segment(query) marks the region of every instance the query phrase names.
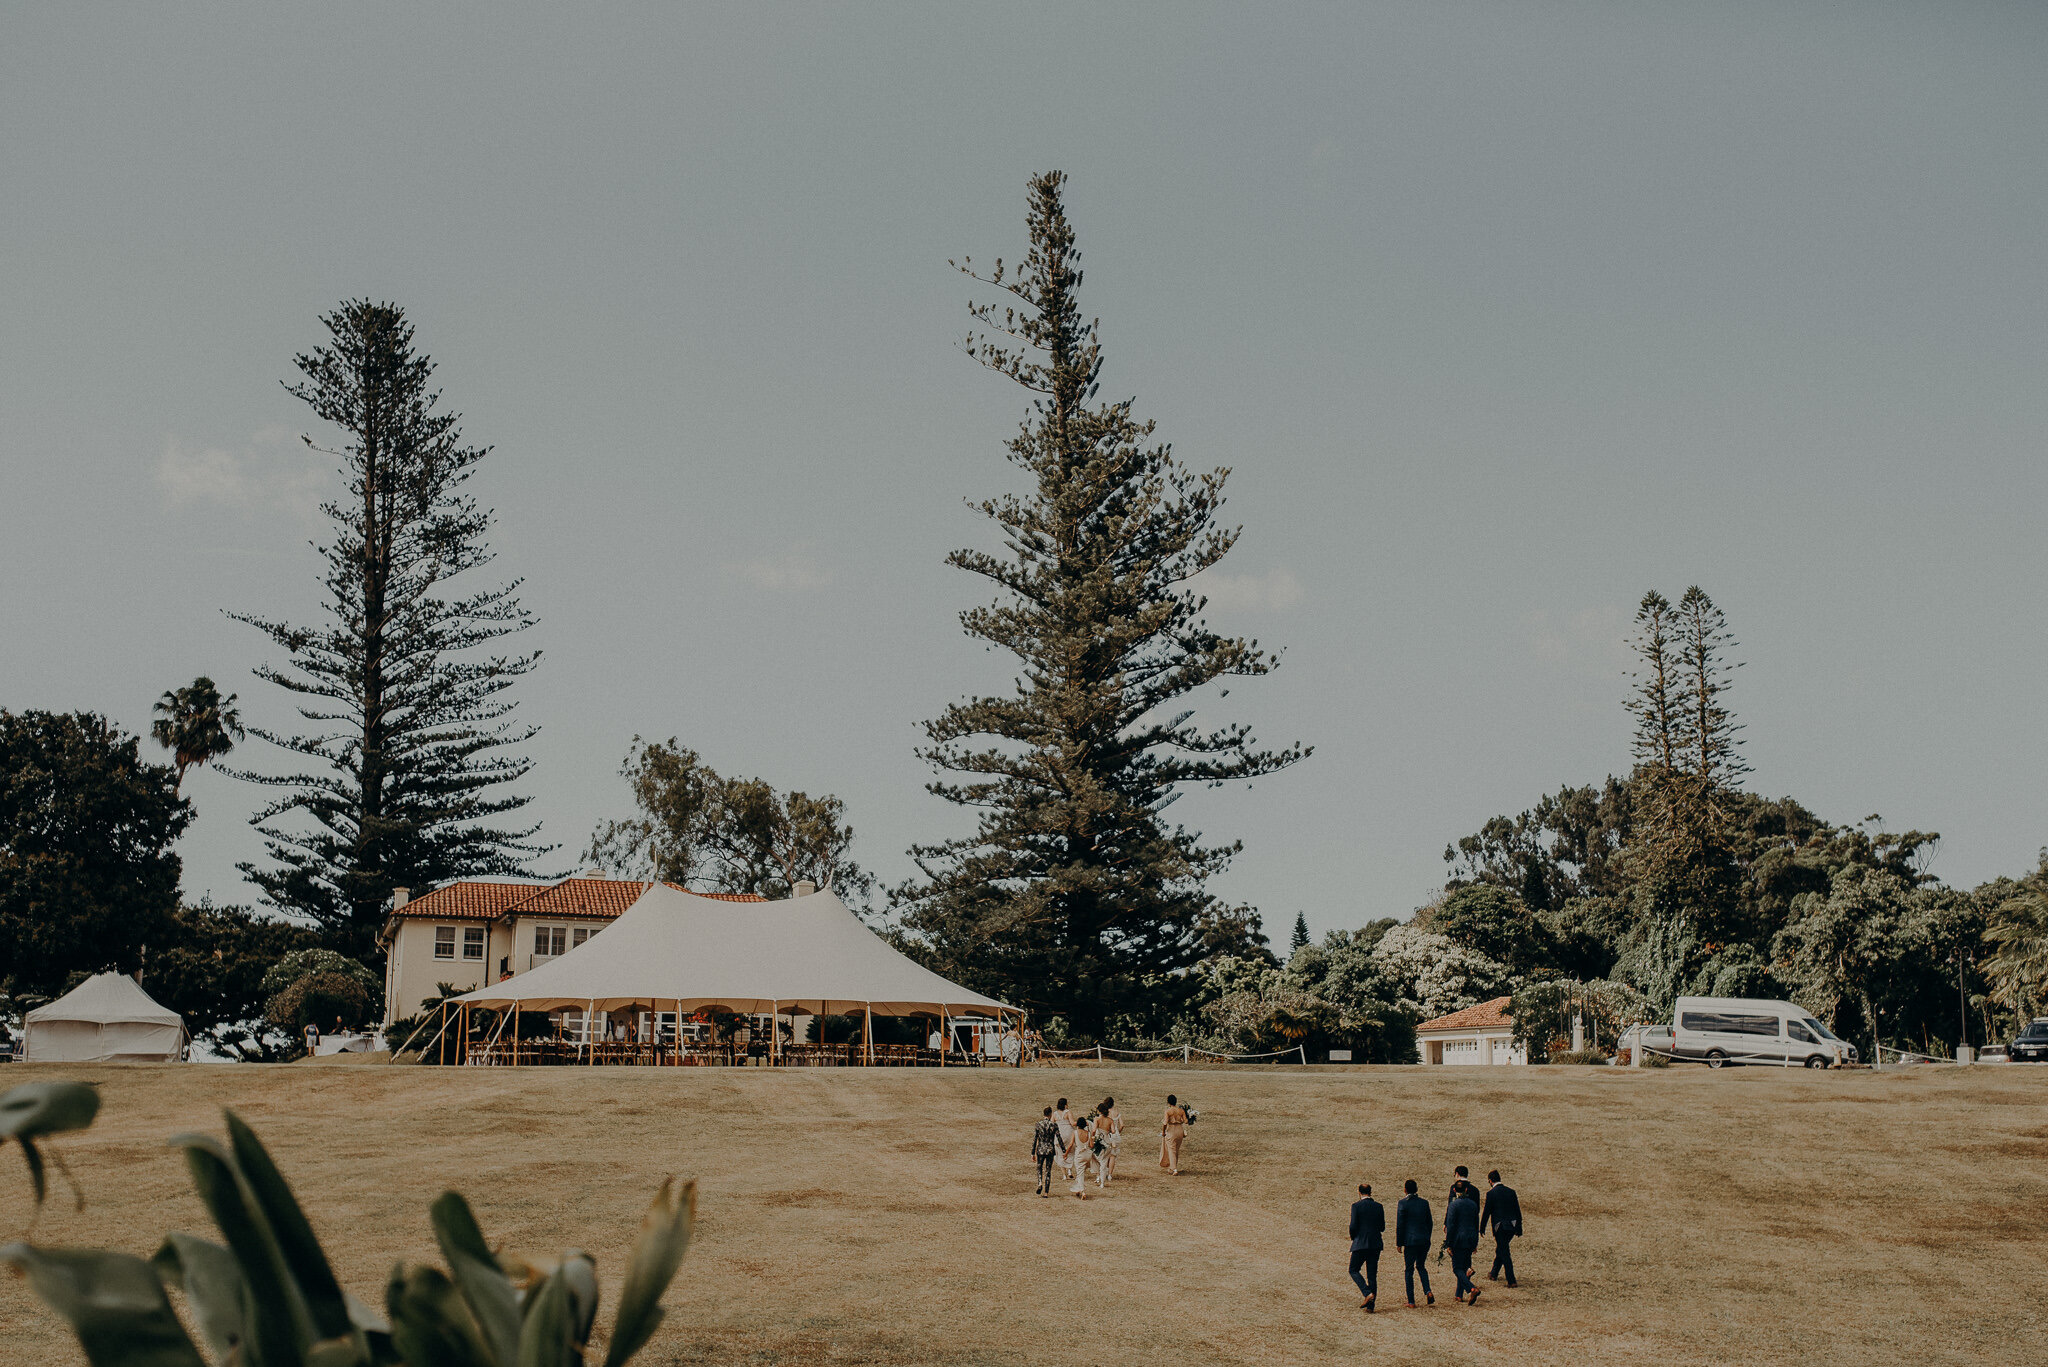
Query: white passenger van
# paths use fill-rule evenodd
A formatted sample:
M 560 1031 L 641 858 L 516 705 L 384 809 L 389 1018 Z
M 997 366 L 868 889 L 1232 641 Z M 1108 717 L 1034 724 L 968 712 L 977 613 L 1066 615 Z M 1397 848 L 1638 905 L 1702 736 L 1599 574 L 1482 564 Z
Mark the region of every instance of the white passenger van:
M 1750 1064 L 1820 1068 L 1857 1061 L 1857 1049 L 1836 1037 L 1806 1009 L 1785 1001 L 1695 997 L 1679 997 L 1675 1005 L 1671 1052 L 1675 1058 L 1705 1062 L 1714 1069 L 1727 1064 Z

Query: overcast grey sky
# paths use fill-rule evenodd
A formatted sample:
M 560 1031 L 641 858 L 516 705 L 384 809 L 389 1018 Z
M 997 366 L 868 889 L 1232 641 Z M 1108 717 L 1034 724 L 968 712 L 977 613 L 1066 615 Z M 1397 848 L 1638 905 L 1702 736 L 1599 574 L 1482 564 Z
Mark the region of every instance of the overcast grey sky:
M 279 386 L 335 301 L 361 294 L 404 304 L 471 439 L 497 448 L 474 487 L 499 513 L 497 572 L 525 578 L 545 662 L 518 695 L 541 732 L 527 789 L 565 867 L 627 798 L 615 770 L 631 735 L 678 736 L 719 768 L 846 799 L 864 859 L 891 883 L 910 872 L 904 847 L 962 829 L 963 816 L 923 792 L 918 723 L 964 692 L 1003 688 L 1012 668 L 961 637 L 953 614 L 986 596 L 944 553 L 993 539 L 963 502 L 1012 487 L 1001 452 L 1023 397 L 957 351 L 971 290 L 947 258 L 1019 254 L 1026 175 L 1063 168 L 1107 351 L 1106 393 L 1132 395 L 1189 464 L 1233 466 L 1229 515 L 1244 525 L 1213 618 L 1286 651 L 1280 672 L 1204 709 L 1317 753 L 1255 789 L 1191 795 L 1174 814 L 1247 848 L 1219 891 L 1260 906 L 1277 936 L 1301 909 L 1317 931 L 1411 910 L 1442 877 L 1445 841 L 1628 762 L 1621 637 L 1643 590 L 1706 586 L 1742 641 L 1738 708 L 1758 791 L 1945 833 L 1934 872 L 1958 884 L 2028 867 L 2048 835 L 2044 332 L 2048 14 L 2038 5 L 1459 5 L 1379 7 L 610 6 L 10 7 L 0 34 L 0 707 L 96 708 L 139 730 L 158 692 L 209 672 L 268 725 L 288 720 L 283 698 L 247 676 L 268 642 L 221 611 L 310 616 L 325 471 L 296 442 L 309 417 Z M 256 793 L 202 773 L 186 886 L 238 901 Z

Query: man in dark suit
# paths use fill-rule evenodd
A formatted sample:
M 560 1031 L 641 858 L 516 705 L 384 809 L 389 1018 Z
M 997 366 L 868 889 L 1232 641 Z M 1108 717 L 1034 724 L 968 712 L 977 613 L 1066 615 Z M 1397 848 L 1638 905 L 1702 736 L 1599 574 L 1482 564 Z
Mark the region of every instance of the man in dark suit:
M 1417 1194 L 1417 1184 L 1413 1178 L 1405 1182 L 1405 1197 L 1397 1203 L 1396 1222 L 1396 1243 L 1403 1253 L 1405 1283 L 1408 1306 L 1414 1307 L 1415 1280 L 1419 1275 L 1427 1303 L 1434 1304 L 1427 1271 L 1427 1258 L 1433 1238 L 1434 1224 L 1429 1203 Z
M 1479 1293 L 1471 1277 L 1472 1256 L 1479 1243 L 1479 1203 L 1476 1197 L 1476 1189 L 1467 1181 L 1462 1180 L 1453 1187 L 1453 1199 L 1448 1203 L 1444 1226 L 1446 1247 L 1450 1253 L 1456 1281 L 1456 1299 L 1475 1305 Z
M 1491 1170 L 1488 1175 L 1489 1186 L 1481 1213 L 1480 1226 L 1482 1234 L 1491 1226 L 1496 1245 L 1496 1256 L 1488 1279 L 1499 1280 L 1504 1270 L 1507 1287 L 1517 1286 L 1510 1248 L 1511 1240 L 1522 1232 L 1522 1218 L 1517 1193 L 1501 1182 L 1499 1170 Z
M 1358 1188 L 1361 1198 L 1351 1205 L 1349 1225 L 1350 1249 L 1349 1274 L 1363 1295 L 1362 1308 L 1369 1313 L 1374 1313 L 1376 1298 L 1377 1264 L 1382 1250 L 1385 1219 L 1383 1206 L 1371 1197 L 1371 1185 L 1362 1185 Z M 1361 1265 L 1365 1267 L 1365 1277 L 1359 1277 Z

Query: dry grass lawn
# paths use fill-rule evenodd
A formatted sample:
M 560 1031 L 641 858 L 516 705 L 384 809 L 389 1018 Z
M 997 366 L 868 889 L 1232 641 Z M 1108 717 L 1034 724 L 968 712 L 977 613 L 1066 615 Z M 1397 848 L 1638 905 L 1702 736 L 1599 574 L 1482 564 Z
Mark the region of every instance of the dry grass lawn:
M 63 1073 L 103 1084 L 101 1122 L 62 1146 L 90 1201 L 82 1215 L 54 1198 L 35 1232 L 39 1242 L 151 1250 L 167 1227 L 212 1233 L 163 1135 L 217 1125 L 224 1105 L 252 1120 L 297 1186 L 348 1285 L 373 1302 L 393 1261 L 432 1256 L 425 1206 L 445 1186 L 465 1191 L 491 1237 L 532 1253 L 584 1246 L 613 1274 L 650 1191 L 667 1172 L 699 1180 L 700 1232 L 668 1301 L 672 1313 L 642 1363 L 878 1363 L 1980 1363 L 2048 1358 L 2048 1067 L 1860 1073 L 1549 1068 L 872 1070 L 473 1070 L 295 1065 L 275 1067 L 6 1068 L 0 1085 Z M 1445 1261 L 1435 1308 L 1364 1316 L 1344 1272 L 1346 1206 L 1361 1179 L 1389 1198 L 1412 1175 L 1437 1206 L 1456 1162 L 1498 1167 L 1521 1193 L 1530 1235 L 1516 1245 L 1521 1288 L 1490 1287 L 1476 1308 L 1453 1303 Z M 1136 1121 L 1122 1176 L 1097 1200 L 1033 1197 L 1029 1121 L 1059 1095 L 1092 1102 L 1110 1091 Z M 0 1365 L 82 1363 L 67 1337 L 15 1278 L 0 1277 Z M 1190 1097 L 1201 1110 L 1181 1179 L 1158 1171 L 1144 1134 L 1168 1090 Z M 0 1172 L 0 1237 L 27 1223 L 26 1181 L 11 1155 Z M 1399 1307 L 1399 1257 L 1382 1260 L 1382 1303 Z

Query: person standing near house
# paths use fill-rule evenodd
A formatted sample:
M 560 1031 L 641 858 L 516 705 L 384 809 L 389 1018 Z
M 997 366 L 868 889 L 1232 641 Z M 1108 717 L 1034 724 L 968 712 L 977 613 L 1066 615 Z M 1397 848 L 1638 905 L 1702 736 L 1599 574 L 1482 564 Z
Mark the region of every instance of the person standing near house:
M 1371 1198 L 1370 1184 L 1361 1184 L 1358 1188 L 1360 1199 L 1351 1204 L 1349 1226 L 1350 1247 L 1349 1274 L 1363 1296 L 1361 1307 L 1368 1313 L 1375 1313 L 1377 1265 L 1383 1246 L 1385 1215 L 1382 1205 Z M 1365 1277 L 1360 1276 L 1361 1265 L 1365 1270 Z
M 1475 1306 L 1479 1292 L 1471 1276 L 1472 1256 L 1479 1243 L 1479 1204 L 1476 1198 L 1476 1190 L 1469 1182 L 1462 1180 L 1453 1187 L 1453 1196 L 1447 1207 L 1444 1225 L 1446 1247 L 1450 1253 L 1456 1284 L 1456 1298 Z
M 1434 1223 L 1429 1203 L 1417 1194 L 1417 1182 L 1409 1178 L 1404 1185 L 1406 1194 L 1396 1205 L 1396 1243 L 1403 1255 L 1405 1287 L 1408 1307 L 1415 1307 L 1415 1282 L 1419 1275 L 1427 1304 L 1434 1305 L 1434 1297 L 1430 1287 L 1426 1264 L 1434 1233 Z
M 1162 1148 L 1159 1165 L 1169 1170 L 1172 1175 L 1180 1175 L 1180 1153 L 1187 1132 L 1188 1118 L 1186 1111 L 1178 1104 L 1176 1096 L 1169 1094 L 1161 1128 Z
M 1480 1216 L 1480 1230 L 1482 1234 L 1491 1226 L 1496 1246 L 1496 1255 L 1489 1276 L 1489 1280 L 1499 1280 L 1505 1271 L 1505 1284 L 1512 1289 L 1517 1285 L 1510 1247 L 1511 1240 L 1521 1233 L 1522 1219 L 1517 1192 L 1502 1183 L 1498 1169 L 1487 1174 L 1489 1185 Z
M 1060 1143 L 1059 1127 L 1053 1119 L 1053 1107 L 1044 1107 L 1043 1118 L 1033 1127 L 1032 1152 L 1037 1170 L 1037 1182 L 1036 1195 L 1048 1198 L 1052 1183 L 1054 1166 Z

